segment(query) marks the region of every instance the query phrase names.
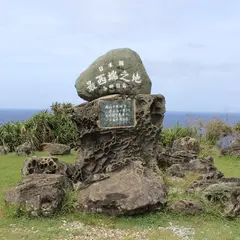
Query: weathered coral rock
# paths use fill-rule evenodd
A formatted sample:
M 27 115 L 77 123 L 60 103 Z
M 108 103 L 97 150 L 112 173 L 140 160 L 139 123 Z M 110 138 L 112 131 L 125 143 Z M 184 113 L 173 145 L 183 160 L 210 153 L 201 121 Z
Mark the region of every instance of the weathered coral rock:
M 199 201 L 191 199 L 183 199 L 178 201 L 177 201 L 171 204 L 168 208 L 173 212 L 180 213 L 186 215 L 195 215 L 204 213 L 204 210 L 201 203 Z
M 197 156 L 195 152 L 189 151 L 182 151 L 184 150 L 178 151 L 172 151 L 172 149 L 165 149 L 158 153 L 158 164 L 159 168 L 163 168 L 164 169 L 173 165 L 174 164 L 182 164 L 189 163 L 191 160 L 196 159 L 197 159 Z
M 239 217 L 240 215 L 240 182 L 222 182 L 218 183 L 209 185 L 206 189 L 203 190 L 202 194 L 202 198 L 207 202 L 209 202 L 213 204 L 221 204 L 219 205 L 223 207 L 223 214 L 228 217 Z
M 71 116 L 72 120 L 76 123 L 80 137 L 79 142 L 79 149 L 76 162 L 78 169 L 75 174 L 75 180 L 83 182 L 93 178 L 94 175 L 99 174 L 107 174 L 123 168 L 134 160 L 138 160 L 142 162 L 144 166 L 148 167 L 154 170 L 158 169 L 157 165 L 157 161 L 159 145 L 159 140 L 165 109 L 165 98 L 161 95 L 149 95 L 142 94 L 134 96 L 126 96 L 125 99 L 128 99 L 135 101 L 135 113 L 136 123 L 133 127 L 115 128 L 99 128 L 99 103 L 101 99 L 82 104 L 72 109 Z M 124 99 L 122 96 L 114 95 L 105 99 L 110 101 L 115 100 Z
M 188 193 L 200 192 L 207 188 L 209 186 L 213 184 L 224 183 L 239 183 L 240 185 L 240 178 L 234 178 L 236 177 L 228 178 L 222 177 L 224 178 L 214 179 L 205 179 L 199 180 L 192 182 L 186 191 Z
M 164 183 L 161 177 L 155 173 L 150 169 L 143 167 L 140 162 L 136 161 L 121 171 L 112 173 L 110 178 L 91 184 L 89 187 L 84 189 L 79 192 L 78 201 L 80 210 L 83 211 L 95 213 L 100 213 L 113 216 L 126 215 L 133 215 L 150 211 L 163 209 L 167 200 L 167 191 Z
M 21 170 L 22 176 L 26 176 L 28 175 L 37 173 L 38 174 L 59 174 L 64 175 L 69 178 L 71 179 L 75 171 L 75 166 L 72 164 L 63 162 L 58 159 L 59 158 L 53 157 L 40 157 L 34 156 L 26 159 L 23 164 Z
M 200 150 L 200 143 L 194 138 L 189 137 L 186 137 L 178 139 L 173 142 L 172 150 L 173 152 L 178 151 L 191 151 L 197 153 L 195 154 L 199 154 Z
M 42 143 L 43 151 L 50 153 L 52 155 L 69 155 L 71 153 L 71 149 L 70 146 L 64 144 L 50 143 L 44 143 L 43 145 Z
M 223 177 L 223 174 L 209 161 L 205 159 L 193 159 L 195 160 L 191 160 L 189 163 L 179 164 L 175 164 L 168 168 L 166 171 L 168 175 L 173 176 L 180 177 L 184 177 L 186 173 L 195 173 L 201 175 L 200 179 L 217 179 Z
M 34 149 L 31 143 L 27 142 L 26 142 L 22 144 L 15 149 L 17 150 L 15 150 L 17 155 L 20 156 L 25 156 L 30 155 L 34 153 Z
M 50 216 L 60 210 L 66 195 L 66 191 L 73 189 L 71 181 L 66 177 L 61 175 L 53 174 L 36 174 L 25 177 L 21 183 L 15 187 L 11 189 L 6 193 L 5 200 L 6 205 L 13 205 L 33 216 Z
M 207 203 L 211 205 L 213 204 L 215 205 L 217 204 L 222 207 L 219 209 L 224 216 L 229 217 L 240 217 L 240 178 L 236 178 L 232 177 L 232 178 L 207 179 L 192 182 L 186 191 L 186 193 L 190 194 L 194 193 L 195 194 L 201 195 L 202 199 Z
M 113 94 L 128 95 L 146 94 L 150 94 L 151 90 L 151 81 L 138 54 L 134 51 L 128 48 L 123 48 L 121 49 L 115 49 L 108 52 L 104 55 L 100 57 L 91 64 L 79 77 L 76 81 L 75 87 L 76 87 L 79 96 L 85 100 L 90 101 L 104 96 Z
M 166 169 L 166 173 L 168 176 L 175 177 L 183 178 L 186 175 L 183 169 L 181 164 L 173 164 L 173 165 Z
M 5 146 L 0 146 L 0 155 L 7 155 L 9 152 L 9 148 Z

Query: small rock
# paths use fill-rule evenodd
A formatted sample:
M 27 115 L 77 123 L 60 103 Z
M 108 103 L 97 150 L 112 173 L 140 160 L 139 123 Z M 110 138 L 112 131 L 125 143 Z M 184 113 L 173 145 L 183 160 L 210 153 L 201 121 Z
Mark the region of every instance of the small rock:
M 183 199 L 174 203 L 169 206 L 169 209 L 174 212 L 179 213 L 186 215 L 191 215 L 202 214 L 204 211 L 201 205 L 201 203 L 196 200 L 188 199 Z
M 189 137 L 186 137 L 178 139 L 173 142 L 172 150 L 173 152 L 178 151 L 193 151 L 194 153 L 199 154 L 200 152 L 200 143 L 194 138 Z
M 9 148 L 6 146 L 0 146 L 0 155 L 7 155 L 9 152 Z
M 71 181 L 66 177 L 61 175 L 53 174 L 33 174 L 35 175 L 30 175 L 24 178 L 20 184 L 14 187 L 7 192 L 5 197 L 5 201 L 6 205 L 13 205 L 19 207 L 19 209 L 23 209 L 32 216 L 50 216 L 52 215 L 61 209 L 65 196 L 67 190 L 71 190 L 73 189 Z
M 180 164 L 189 163 L 191 160 L 196 159 L 197 159 L 197 156 L 195 152 L 191 151 L 182 151 L 184 150 L 172 152 L 172 149 L 165 149 L 161 151 L 158 156 L 158 164 L 159 168 L 166 168 L 171 166 L 174 164 Z
M 22 144 L 16 148 L 16 154 L 19 156 L 23 156 L 30 155 L 34 153 L 34 148 L 31 143 L 27 142 L 26 142 Z
M 183 178 L 185 175 L 181 166 L 181 164 L 175 164 L 173 165 L 166 170 L 167 175 L 169 176 Z
M 52 155 L 69 155 L 71 152 L 71 147 L 67 145 L 63 144 L 49 143 L 44 143 L 43 145 L 42 143 L 43 151 L 48 152 Z

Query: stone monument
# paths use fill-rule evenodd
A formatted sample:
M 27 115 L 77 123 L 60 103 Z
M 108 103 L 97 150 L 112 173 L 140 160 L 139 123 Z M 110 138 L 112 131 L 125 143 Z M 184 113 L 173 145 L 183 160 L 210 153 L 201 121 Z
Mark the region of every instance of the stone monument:
M 198 194 L 205 203 L 212 204 L 220 204 L 224 216 L 238 217 L 240 213 L 240 178 L 226 178 L 214 165 L 213 157 L 199 157 L 200 145 L 196 139 L 185 137 L 174 141 L 172 147 L 165 149 L 159 145 L 159 141 L 165 110 L 165 99 L 161 94 L 151 95 L 151 82 L 138 54 L 130 49 L 115 49 L 100 57 L 83 72 L 76 81 L 75 86 L 80 97 L 88 101 L 69 110 L 69 117 L 76 123 L 78 134 L 78 152 L 75 164 L 64 163 L 55 156 L 27 158 L 22 167 L 21 172 L 23 179 L 18 185 L 7 191 L 5 198 L 6 205 L 14 205 L 33 216 L 50 216 L 62 209 L 68 191 L 76 191 L 76 201 L 74 205 L 77 210 L 85 212 L 100 213 L 113 216 L 138 214 L 166 208 L 171 211 L 186 214 L 200 214 L 204 212 L 201 202 L 191 199 L 190 194 Z M 160 172 L 164 170 L 166 179 L 179 182 L 178 178 L 183 178 L 188 174 L 195 174 L 197 178 L 186 190 L 185 186 L 178 191 L 189 194 L 188 198 L 167 203 L 167 188 Z M 69 153 L 70 149 L 57 145 L 50 152 L 54 155 Z M 176 188 L 170 184 L 168 189 L 176 194 Z M 46 143 L 45 147 L 53 146 Z
M 165 98 L 161 95 L 151 95 L 151 81 L 138 54 L 130 49 L 115 49 L 100 57 L 83 72 L 76 81 L 75 86 L 80 97 L 88 101 L 72 109 L 71 118 L 77 125 L 79 136 L 79 148 L 76 163 L 76 170 L 73 178 L 73 182 L 80 182 L 87 187 L 80 191 L 79 200 L 82 210 L 89 212 L 101 212 L 112 215 L 131 214 L 162 208 L 166 201 L 166 190 L 157 165 L 159 141 L 165 110 Z
M 79 136 L 77 157 L 75 165 L 65 163 L 54 157 L 33 157 L 25 160 L 21 171 L 24 180 L 18 185 L 6 193 L 6 204 L 18 204 L 24 207 L 32 215 L 50 215 L 60 209 L 66 189 L 71 191 L 73 186 L 77 194 L 77 209 L 81 211 L 107 214 L 116 216 L 121 215 L 131 215 L 164 208 L 167 198 L 167 191 L 158 166 L 159 141 L 165 110 L 165 97 L 159 94 L 151 96 L 151 81 L 138 54 L 130 49 L 115 49 L 100 57 L 83 72 L 76 81 L 75 86 L 79 96 L 88 101 L 69 110 L 69 117 L 76 123 Z M 33 189 L 28 188 L 31 184 Z

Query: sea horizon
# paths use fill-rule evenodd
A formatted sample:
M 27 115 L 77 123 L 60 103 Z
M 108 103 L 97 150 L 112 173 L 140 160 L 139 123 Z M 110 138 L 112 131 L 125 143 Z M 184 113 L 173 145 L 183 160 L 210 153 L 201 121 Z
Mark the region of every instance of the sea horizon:
M 222 120 L 231 125 L 235 124 L 240 121 L 240 112 L 204 112 L 198 111 L 200 112 L 194 111 L 183 111 L 176 110 L 178 111 L 166 111 L 165 114 L 164 118 L 163 127 L 172 127 L 178 123 L 183 126 L 189 125 L 190 122 L 196 120 L 201 120 L 206 121 L 210 120 L 214 118 L 218 118 Z M 41 111 L 50 111 L 50 108 L 43 109 L 13 108 L 0 108 L 0 124 L 4 124 L 8 122 L 13 122 L 24 121 L 30 118 L 35 114 L 40 112 Z

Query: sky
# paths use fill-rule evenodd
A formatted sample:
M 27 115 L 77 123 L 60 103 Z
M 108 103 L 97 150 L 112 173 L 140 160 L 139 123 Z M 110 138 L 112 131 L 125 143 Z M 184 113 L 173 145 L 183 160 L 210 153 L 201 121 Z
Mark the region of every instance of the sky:
M 78 96 L 74 86 L 77 78 L 95 59 L 112 49 L 126 47 L 138 52 L 152 81 L 152 93 L 165 95 L 167 111 L 218 112 L 240 112 L 240 0 L 234 0 L 134 0 L 43 0 L 39 1 L 27 0 L 0 0 L 0 108 L 17 108 L 46 109 L 54 102 L 70 102 L 77 105 L 83 102 Z

